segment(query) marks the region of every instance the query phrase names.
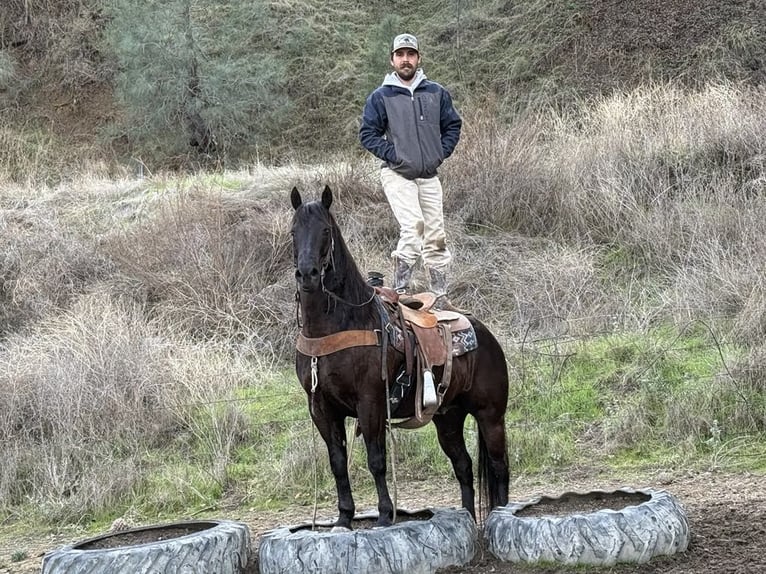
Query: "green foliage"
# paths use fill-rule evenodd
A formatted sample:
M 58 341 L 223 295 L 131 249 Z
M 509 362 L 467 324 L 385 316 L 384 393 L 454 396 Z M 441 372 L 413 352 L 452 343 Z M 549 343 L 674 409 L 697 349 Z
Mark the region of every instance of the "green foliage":
M 384 16 L 378 24 L 370 27 L 366 42 L 360 69 L 361 89 L 366 94 L 372 91 L 380 85 L 384 75 L 390 68 L 390 49 L 393 38 L 406 29 L 405 23 L 400 15 L 393 13 Z
M 273 46 L 272 25 L 266 2 L 238 1 L 213 4 L 197 0 L 148 1 L 116 0 L 108 7 L 111 18 L 107 39 L 120 64 L 117 92 L 126 113 L 125 130 L 146 149 L 158 147 L 166 154 L 190 152 L 190 145 L 202 153 L 225 156 L 250 150 L 272 137 L 290 103 L 278 93 L 285 69 L 266 49 Z
M 134 506 L 142 513 L 158 517 L 173 516 L 183 513 L 192 513 L 196 510 L 204 509 L 215 504 L 223 492 L 221 483 L 199 466 L 185 457 L 181 457 L 177 451 L 160 451 L 155 454 L 160 456 L 154 463 L 154 470 L 146 473 L 140 486 L 136 488 L 132 498 Z
M 420 10 L 424 35 L 427 39 L 426 60 L 429 68 L 439 80 L 452 88 L 459 101 L 470 101 L 476 105 L 484 105 L 488 101 L 502 101 L 502 113 L 510 117 L 530 106 L 534 107 L 543 102 L 561 101 L 565 97 L 566 89 L 554 58 L 561 57 L 574 37 L 582 31 L 583 22 L 575 16 L 584 10 L 578 1 L 526 0 L 515 2 L 495 0 L 490 2 L 427 2 Z

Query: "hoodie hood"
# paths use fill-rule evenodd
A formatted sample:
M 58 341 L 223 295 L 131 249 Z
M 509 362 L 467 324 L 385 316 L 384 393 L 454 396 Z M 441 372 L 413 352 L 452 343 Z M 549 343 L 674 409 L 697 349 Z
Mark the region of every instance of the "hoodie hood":
M 388 73 L 385 77 L 382 84 L 384 86 L 397 86 L 413 92 L 422 81 L 426 79 L 426 75 L 421 68 L 418 68 L 410 85 L 404 84 L 395 72 Z

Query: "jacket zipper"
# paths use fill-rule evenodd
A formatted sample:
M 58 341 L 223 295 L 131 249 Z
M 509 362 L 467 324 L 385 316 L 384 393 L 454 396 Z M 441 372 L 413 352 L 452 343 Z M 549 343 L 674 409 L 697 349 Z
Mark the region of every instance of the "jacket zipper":
M 425 168 L 425 164 L 423 151 L 421 139 L 420 134 L 420 129 L 416 121 L 415 128 L 418 142 L 418 146 L 420 151 L 420 163 L 419 170 L 422 174 Z M 413 92 L 411 92 L 411 96 L 413 107 L 413 111 L 418 115 L 421 123 L 424 119 L 422 107 L 422 101 L 417 100 L 417 106 L 420 110 L 419 115 L 416 106 L 416 99 Z

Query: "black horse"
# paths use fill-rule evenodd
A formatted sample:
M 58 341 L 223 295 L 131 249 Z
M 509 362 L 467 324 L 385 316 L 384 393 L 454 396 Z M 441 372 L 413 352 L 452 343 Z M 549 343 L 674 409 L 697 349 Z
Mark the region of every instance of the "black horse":
M 327 446 L 331 469 L 336 482 L 339 516 L 336 526 L 350 528 L 355 509 L 347 467 L 345 418 L 355 417 L 366 446 L 368 467 L 374 479 L 378 495 L 379 527 L 392 524 L 394 510 L 386 480 L 386 437 L 388 408 L 387 385 L 401 370 L 406 357 L 392 345 L 380 343 L 386 320 L 379 297 L 360 272 L 348 249 L 330 209 L 333 199 L 330 187 L 325 187 L 320 200 L 304 204 L 297 188 L 292 189 L 291 202 L 295 211 L 292 222 L 292 236 L 302 339 L 315 342 L 330 342 L 330 352 L 297 351 L 296 374 L 307 393 L 311 417 Z M 504 420 L 508 395 L 508 372 L 503 350 L 491 332 L 478 319 L 470 318 L 478 344 L 477 348 L 453 359 L 451 381 L 441 407 L 433 417 L 441 447 L 451 461 L 461 489 L 461 504 L 475 517 L 474 479 L 471 459 L 466 447 L 463 431 L 465 418 L 470 413 L 478 423 L 479 487 L 490 508 L 508 503 L 509 475 Z M 396 412 L 396 417 L 411 416 L 414 411 L 414 398 L 408 395 Z M 344 347 L 336 342 L 354 338 L 368 341 L 361 346 Z M 438 381 L 443 369 L 434 369 L 434 378 Z

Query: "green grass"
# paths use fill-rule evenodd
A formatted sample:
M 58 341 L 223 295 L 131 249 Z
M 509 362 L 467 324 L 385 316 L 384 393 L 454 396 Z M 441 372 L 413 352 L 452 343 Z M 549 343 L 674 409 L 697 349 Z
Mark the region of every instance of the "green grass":
M 711 392 L 716 386 L 711 383 L 725 370 L 719 350 L 705 329 L 678 331 L 663 327 L 644 333 L 625 333 L 560 344 L 553 348 L 539 348 L 510 359 L 513 364 L 520 365 L 521 378 L 512 380 L 508 414 L 510 455 L 514 463 L 527 472 L 534 472 L 551 465 L 559 466 L 585 460 L 593 456 L 594 449 L 622 465 L 631 460 L 644 465 L 668 460 L 672 451 L 681 450 L 686 457 L 689 449 L 704 457 L 710 424 L 714 419 L 731 421 L 727 415 L 740 398 L 732 391 Z M 741 353 L 735 347 L 723 349 L 731 361 Z M 757 411 L 761 400 L 755 393 L 751 407 Z M 747 429 L 728 428 L 734 435 Z
M 191 458 L 181 456 L 173 452 L 165 452 L 157 460 L 157 466 L 147 474 L 140 490 L 135 493 L 134 506 L 143 514 L 163 517 L 192 512 L 214 505 L 223 493 L 223 486 Z
M 532 474 L 569 465 L 598 461 L 615 468 L 625 469 L 672 463 L 708 466 L 740 464 L 755 448 L 748 439 L 726 442 L 743 430 L 726 426 L 712 442 L 711 420 L 732 420 L 725 413 L 739 397 L 734 392 L 711 393 L 711 382 L 722 370 L 720 351 L 711 341 L 706 330 L 658 328 L 646 333 L 625 333 L 563 343 L 552 349 L 537 348 L 521 357 L 508 354 L 512 367 L 523 363 L 522 377 L 513 379 L 507 419 L 509 453 L 514 473 Z M 238 388 L 233 399 L 249 433 L 232 450 L 225 471 L 228 486 L 236 486 L 250 507 L 275 508 L 290 504 L 310 504 L 316 494 L 322 500 L 334 498 L 335 492 L 324 443 L 310 422 L 306 397 L 289 365 L 259 374 L 257 384 Z M 222 485 L 193 461 L 212 459 L 208 444 L 187 436 L 185 457 L 164 462 L 147 480 L 140 497 L 142 511 L 171 512 L 213 504 L 223 493 Z M 404 479 L 422 476 L 452 477 L 451 465 L 439 446 L 433 425 L 414 431 L 396 431 L 397 476 Z M 352 448 L 350 471 L 354 491 L 365 494 L 374 492 L 362 439 L 352 440 L 353 428 L 349 420 L 347 431 Z M 475 423 L 469 418 L 466 424 L 466 443 L 475 456 Z M 677 414 L 686 407 L 700 416 L 685 418 Z M 723 350 L 731 357 L 737 354 L 736 347 Z

